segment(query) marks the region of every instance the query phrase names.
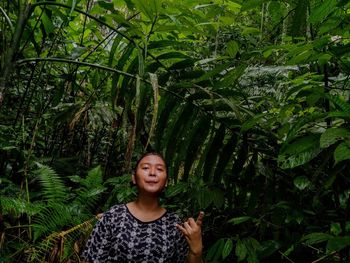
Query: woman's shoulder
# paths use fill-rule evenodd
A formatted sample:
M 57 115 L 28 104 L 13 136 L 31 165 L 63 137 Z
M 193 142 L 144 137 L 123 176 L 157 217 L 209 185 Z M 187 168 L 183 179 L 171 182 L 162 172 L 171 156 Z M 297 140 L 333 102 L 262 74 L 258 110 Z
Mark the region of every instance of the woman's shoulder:
M 182 222 L 180 215 L 176 212 L 171 210 L 167 210 L 166 214 L 165 215 L 165 216 L 168 221 L 177 223 Z
M 122 214 L 126 212 L 126 209 L 125 204 L 117 204 L 111 207 L 105 212 L 104 212 L 102 216 L 105 218 L 114 219 L 112 218 L 117 218 L 122 215 Z

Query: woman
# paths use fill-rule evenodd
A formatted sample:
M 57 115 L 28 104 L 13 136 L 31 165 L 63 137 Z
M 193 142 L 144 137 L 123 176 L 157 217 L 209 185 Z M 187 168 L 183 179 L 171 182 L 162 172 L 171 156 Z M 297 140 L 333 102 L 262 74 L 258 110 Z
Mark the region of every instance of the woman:
M 163 262 L 176 263 L 198 263 L 202 262 L 202 242 L 201 227 L 204 214 L 201 211 L 196 221 L 192 217 L 182 224 L 178 216 L 174 213 L 166 211 L 159 203 L 159 196 L 166 186 L 167 182 L 167 167 L 163 158 L 160 154 L 152 152 L 145 154 L 138 160 L 132 180 L 138 189 L 138 196 L 135 201 L 125 204 L 113 206 L 110 210 L 104 213 L 102 218 L 95 226 L 82 257 L 88 262 L 141 262 L 150 263 L 154 262 L 159 263 Z

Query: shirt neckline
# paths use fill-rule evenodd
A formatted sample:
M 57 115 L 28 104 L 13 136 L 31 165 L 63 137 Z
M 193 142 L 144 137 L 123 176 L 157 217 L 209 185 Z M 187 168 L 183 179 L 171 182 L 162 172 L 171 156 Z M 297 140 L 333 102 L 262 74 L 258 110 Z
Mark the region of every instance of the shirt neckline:
M 127 204 L 124 204 L 124 206 L 126 210 L 126 212 L 130 215 L 137 221 L 142 224 L 148 224 L 153 223 L 160 220 L 161 219 L 168 213 L 167 209 L 160 217 L 150 221 L 143 221 L 138 218 L 132 214 L 132 213 L 127 206 Z

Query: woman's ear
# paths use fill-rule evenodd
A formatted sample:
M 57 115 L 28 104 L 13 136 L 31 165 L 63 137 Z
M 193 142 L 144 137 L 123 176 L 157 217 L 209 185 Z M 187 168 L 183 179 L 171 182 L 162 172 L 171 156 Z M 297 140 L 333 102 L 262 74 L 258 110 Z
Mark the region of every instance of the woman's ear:
M 133 185 L 136 185 L 136 179 L 134 173 L 132 176 L 132 181 Z

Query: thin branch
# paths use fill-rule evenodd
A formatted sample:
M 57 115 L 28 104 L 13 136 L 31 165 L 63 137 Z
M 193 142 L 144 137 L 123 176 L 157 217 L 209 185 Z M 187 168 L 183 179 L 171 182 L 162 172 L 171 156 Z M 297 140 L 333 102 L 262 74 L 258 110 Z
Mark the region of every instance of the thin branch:
M 282 252 L 280 250 L 279 252 L 280 254 L 290 262 L 294 263 L 296 263 L 292 260 Z
M 12 33 L 14 33 L 14 27 L 10 19 L 6 13 L 3 9 L 3 8 L 0 7 L 0 10 L 3 15 L 4 15 L 5 19 L 9 25 L 10 28 Z
M 312 263 L 317 263 L 322 261 L 328 257 L 329 257 L 337 253 L 337 251 L 333 251 L 333 252 L 327 255 L 325 255 L 320 258 L 316 260 L 311 262 Z
M 74 60 L 65 59 L 59 58 L 30 58 L 26 59 L 18 60 L 16 63 L 17 66 L 20 67 L 25 64 L 33 62 L 38 62 L 45 61 L 56 62 L 72 64 L 76 64 L 78 65 L 91 67 L 108 71 L 115 73 L 118 73 L 122 75 L 130 77 L 134 79 L 136 79 L 136 75 L 135 75 L 125 72 L 112 68 L 105 66 L 102 65 L 85 62 Z M 150 83 L 150 82 L 144 79 L 141 79 L 145 82 Z

